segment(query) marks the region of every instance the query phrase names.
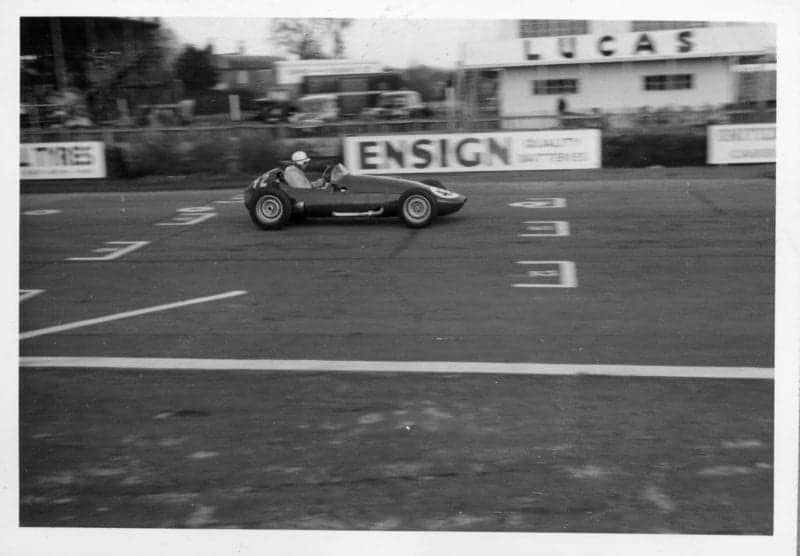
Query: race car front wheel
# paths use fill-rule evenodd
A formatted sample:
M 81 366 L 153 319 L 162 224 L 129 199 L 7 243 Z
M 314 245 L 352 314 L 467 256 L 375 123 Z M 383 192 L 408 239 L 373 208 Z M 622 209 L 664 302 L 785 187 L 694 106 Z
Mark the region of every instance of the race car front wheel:
M 419 190 L 413 190 L 404 194 L 401 199 L 401 215 L 407 226 L 414 228 L 420 228 L 428 226 L 433 220 L 436 215 L 436 206 L 435 201 L 427 191 Z
M 291 217 L 292 209 L 291 203 L 286 194 L 278 190 L 266 190 L 259 195 L 253 204 L 250 213 L 251 218 L 256 225 L 262 229 L 269 230 L 276 230 L 281 228 L 288 222 Z

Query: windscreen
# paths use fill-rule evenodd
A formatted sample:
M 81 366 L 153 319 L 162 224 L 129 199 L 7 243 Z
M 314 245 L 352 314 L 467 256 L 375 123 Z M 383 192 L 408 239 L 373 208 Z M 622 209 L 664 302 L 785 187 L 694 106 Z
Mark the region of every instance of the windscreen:
M 333 169 L 331 173 L 331 181 L 336 183 L 342 178 L 350 173 L 349 171 L 343 164 L 339 163 Z

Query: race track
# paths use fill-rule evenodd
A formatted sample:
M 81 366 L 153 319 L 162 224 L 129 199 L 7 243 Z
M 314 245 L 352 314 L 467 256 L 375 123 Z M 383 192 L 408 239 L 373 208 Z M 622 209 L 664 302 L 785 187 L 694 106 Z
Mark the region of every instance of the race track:
M 755 176 L 675 176 L 597 174 L 596 179 L 543 181 L 536 173 L 447 176 L 441 181 L 469 197 L 465 209 L 422 230 L 410 230 L 395 219 L 308 220 L 275 233 L 254 228 L 241 202 L 241 188 L 150 192 L 25 194 L 21 200 L 20 403 L 22 524 L 55 526 L 194 527 L 769 534 L 772 530 L 774 178 Z

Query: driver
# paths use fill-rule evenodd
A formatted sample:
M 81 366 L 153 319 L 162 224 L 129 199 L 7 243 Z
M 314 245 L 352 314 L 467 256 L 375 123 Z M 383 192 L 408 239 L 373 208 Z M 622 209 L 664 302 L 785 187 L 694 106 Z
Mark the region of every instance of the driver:
M 283 174 L 284 179 L 291 187 L 303 189 L 320 188 L 324 186 L 323 179 L 318 179 L 313 182 L 309 181 L 304 172 L 311 160 L 304 151 L 295 151 L 291 157 L 291 164 L 284 169 Z

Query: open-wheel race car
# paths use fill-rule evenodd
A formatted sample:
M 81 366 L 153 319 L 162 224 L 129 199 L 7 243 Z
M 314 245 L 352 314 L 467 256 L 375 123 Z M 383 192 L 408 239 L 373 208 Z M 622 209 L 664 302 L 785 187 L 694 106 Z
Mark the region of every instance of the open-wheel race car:
M 255 179 L 245 190 L 244 202 L 252 220 L 258 227 L 267 230 L 277 230 L 288 224 L 293 217 L 383 217 L 398 216 L 411 228 L 421 228 L 429 225 L 435 217 L 456 212 L 466 203 L 466 197 L 447 189 L 439 181 L 427 179 L 419 181 L 397 178 L 368 175 L 354 175 L 342 164 L 326 167 L 319 186 L 306 188 L 293 187 L 287 183 L 280 168 L 275 168 Z

